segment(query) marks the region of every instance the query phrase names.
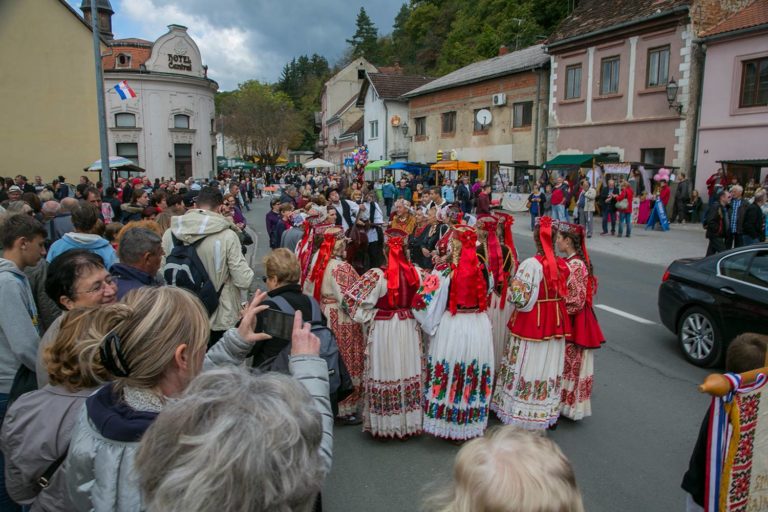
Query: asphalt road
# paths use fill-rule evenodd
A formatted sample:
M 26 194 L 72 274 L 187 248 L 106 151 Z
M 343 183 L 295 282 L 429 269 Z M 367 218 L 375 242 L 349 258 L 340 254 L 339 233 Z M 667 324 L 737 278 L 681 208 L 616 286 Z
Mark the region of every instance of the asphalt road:
M 608 342 L 596 352 L 592 416 L 580 422 L 561 421 L 558 430 L 548 433 L 572 461 L 587 511 L 609 511 L 638 512 L 683 510 L 685 493 L 679 488 L 708 400 L 695 389 L 708 373 L 685 362 L 676 345 L 676 338 L 660 324 L 655 297 L 665 268 L 603 254 L 593 254 L 592 259 L 600 284 L 595 303 L 635 316 L 630 318 L 597 307 L 596 313 Z M 328 512 L 364 511 L 371 512 L 417 512 L 431 488 L 449 481 L 454 457 L 459 448 L 448 442 L 426 436 L 406 441 L 376 441 L 356 427 L 336 427 L 333 468 L 323 491 L 324 510 Z M 248 218 L 259 234 L 259 253 L 263 254 L 269 247 L 263 224 L 268 202 L 256 200 Z M 516 242 L 521 259 L 533 255 L 534 247 L 531 238 L 518 238 Z M 491 425 L 500 424 L 493 418 Z

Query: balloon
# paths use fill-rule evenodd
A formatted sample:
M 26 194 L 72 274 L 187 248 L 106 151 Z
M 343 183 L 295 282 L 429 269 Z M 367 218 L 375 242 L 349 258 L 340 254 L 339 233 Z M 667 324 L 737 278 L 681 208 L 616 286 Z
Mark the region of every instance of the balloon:
M 654 181 L 658 182 L 662 180 L 662 176 L 659 174 L 658 174 L 653 177 Z

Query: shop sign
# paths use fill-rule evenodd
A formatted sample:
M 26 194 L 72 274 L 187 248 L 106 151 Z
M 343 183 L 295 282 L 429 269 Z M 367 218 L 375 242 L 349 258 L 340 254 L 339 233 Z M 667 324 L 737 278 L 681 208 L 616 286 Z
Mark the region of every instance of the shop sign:
M 185 55 L 173 54 L 168 54 L 168 65 L 169 69 L 177 70 L 182 71 L 192 71 L 192 61 L 190 57 Z

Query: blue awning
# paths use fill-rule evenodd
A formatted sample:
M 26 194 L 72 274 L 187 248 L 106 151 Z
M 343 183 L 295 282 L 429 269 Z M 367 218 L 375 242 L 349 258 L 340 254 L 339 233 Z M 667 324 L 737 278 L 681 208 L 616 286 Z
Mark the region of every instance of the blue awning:
M 417 175 L 430 170 L 430 167 L 427 165 L 414 162 L 396 162 L 394 163 L 382 168 L 392 170 L 402 170 L 407 172 L 413 174 Z

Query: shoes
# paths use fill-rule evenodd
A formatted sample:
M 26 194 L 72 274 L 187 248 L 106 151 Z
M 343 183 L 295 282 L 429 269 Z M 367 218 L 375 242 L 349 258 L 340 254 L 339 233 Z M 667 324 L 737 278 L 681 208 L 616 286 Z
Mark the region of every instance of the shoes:
M 605 236 L 609 234 L 606 232 L 602 232 L 604 233 L 600 233 L 600 236 Z
M 617 234 L 615 232 L 611 232 L 611 236 L 615 236 Z
M 630 236 L 630 234 L 627 234 L 626 237 L 629 238 Z
M 593 236 L 590 234 L 586 236 L 588 237 L 586 238 L 590 238 Z

